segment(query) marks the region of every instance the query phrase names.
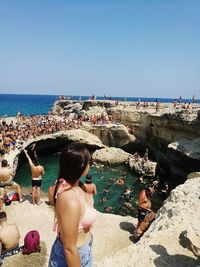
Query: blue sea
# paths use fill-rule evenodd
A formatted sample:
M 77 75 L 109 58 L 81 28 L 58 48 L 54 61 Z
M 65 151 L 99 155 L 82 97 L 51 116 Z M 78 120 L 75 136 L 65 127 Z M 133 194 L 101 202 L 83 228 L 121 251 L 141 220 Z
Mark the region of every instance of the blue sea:
M 9 94 L 0 94 L 0 116 L 16 116 L 19 111 L 23 114 L 26 115 L 47 114 L 50 109 L 52 108 L 53 104 L 60 97 L 57 95 L 37 95 Z M 138 101 L 139 97 L 112 97 L 112 100 L 115 100 L 119 99 L 121 101 Z M 161 102 L 171 103 L 176 99 L 172 98 L 158 98 L 156 99 Z M 150 102 L 155 102 L 156 98 L 140 98 L 141 102 L 145 101 Z M 73 100 L 79 100 L 79 96 L 71 96 L 69 97 Z M 191 99 L 182 99 L 182 102 L 187 103 L 191 102 Z M 83 100 L 88 100 L 90 96 L 81 96 L 82 101 Z M 102 100 L 105 98 L 103 97 L 97 96 L 96 100 Z M 200 100 L 195 100 L 196 103 L 200 103 Z

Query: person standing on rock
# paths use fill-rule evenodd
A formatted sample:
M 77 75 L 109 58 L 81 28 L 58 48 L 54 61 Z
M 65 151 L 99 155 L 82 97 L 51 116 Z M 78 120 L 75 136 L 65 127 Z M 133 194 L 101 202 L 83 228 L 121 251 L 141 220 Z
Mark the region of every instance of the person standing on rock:
M 151 208 L 152 206 L 151 202 L 151 198 L 155 190 L 153 184 L 153 186 L 145 188 L 139 192 L 138 201 L 138 224 L 135 231 L 135 235 L 136 239 L 140 239 L 140 238 L 149 227 L 151 223 L 155 218 L 155 214 L 152 210 Z
M 41 190 L 40 190 L 42 182 L 42 177 L 44 174 L 44 170 L 43 166 L 40 165 L 38 161 L 33 163 L 33 162 L 29 156 L 27 150 L 23 149 L 25 150 L 23 150 L 27 158 L 31 169 L 32 177 L 32 203 L 35 204 L 39 205 L 43 202 L 40 201 L 41 194 Z

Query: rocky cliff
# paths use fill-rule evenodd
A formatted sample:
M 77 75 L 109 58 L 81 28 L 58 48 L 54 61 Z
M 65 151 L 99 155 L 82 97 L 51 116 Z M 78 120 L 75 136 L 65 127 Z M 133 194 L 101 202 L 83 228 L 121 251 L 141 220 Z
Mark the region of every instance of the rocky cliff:
M 131 102 L 100 101 L 95 100 L 90 101 L 83 101 L 79 103 L 79 111 L 86 115 L 94 115 L 105 114 L 114 121 L 121 125 L 115 131 L 115 127 L 105 129 L 104 127 L 97 126 L 89 127 L 86 130 L 96 135 L 105 145 L 119 147 L 123 148 L 128 152 L 134 153 L 138 149 L 142 150 L 141 145 L 150 149 L 151 158 L 159 163 L 158 170 L 162 176 L 165 173 L 167 180 L 170 176 L 175 185 L 185 181 L 187 175 L 191 172 L 198 171 L 200 163 L 200 113 L 199 108 L 196 104 L 192 109 L 187 110 L 179 108 L 177 109 L 173 109 L 172 104 L 162 104 L 158 112 L 156 112 L 154 103 L 149 104 L 148 108 L 144 108 L 136 109 L 135 103 Z M 62 101 L 62 104 L 57 103 L 64 113 L 67 108 L 68 104 L 67 101 L 65 107 Z M 120 129 L 122 129 L 123 125 L 131 130 L 131 135 L 122 130 L 120 134 Z M 72 101 L 69 106 L 71 110 L 76 108 L 77 103 Z

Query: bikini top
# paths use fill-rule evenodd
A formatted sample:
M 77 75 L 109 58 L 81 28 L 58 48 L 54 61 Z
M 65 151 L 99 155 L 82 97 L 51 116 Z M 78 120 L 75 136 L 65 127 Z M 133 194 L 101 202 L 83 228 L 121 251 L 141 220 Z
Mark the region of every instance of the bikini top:
M 85 211 L 79 223 L 79 231 L 86 228 L 90 227 L 94 222 L 96 220 L 97 214 L 97 210 L 93 208 L 93 206 L 87 203 L 83 198 L 77 189 L 73 187 L 62 178 L 58 181 L 62 182 L 59 188 L 56 193 L 55 198 L 57 198 L 59 194 L 66 190 L 71 189 L 75 192 L 76 192 L 77 196 L 80 200 L 81 203 L 83 204 Z M 58 232 L 58 224 L 56 216 L 55 219 L 53 230 Z M 93 199 L 92 196 L 86 193 L 87 195 L 88 198 L 89 196 L 92 200 Z

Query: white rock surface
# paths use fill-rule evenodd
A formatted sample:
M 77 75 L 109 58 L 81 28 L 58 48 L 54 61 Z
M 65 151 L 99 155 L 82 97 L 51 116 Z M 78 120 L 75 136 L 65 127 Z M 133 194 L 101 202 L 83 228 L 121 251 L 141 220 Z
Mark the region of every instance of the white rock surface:
M 107 147 L 95 151 L 92 156 L 94 160 L 95 161 L 103 163 L 106 163 L 112 165 L 116 164 L 120 164 L 124 163 L 127 158 L 128 158 L 129 154 L 129 153 L 124 152 L 122 149 L 113 147 Z

